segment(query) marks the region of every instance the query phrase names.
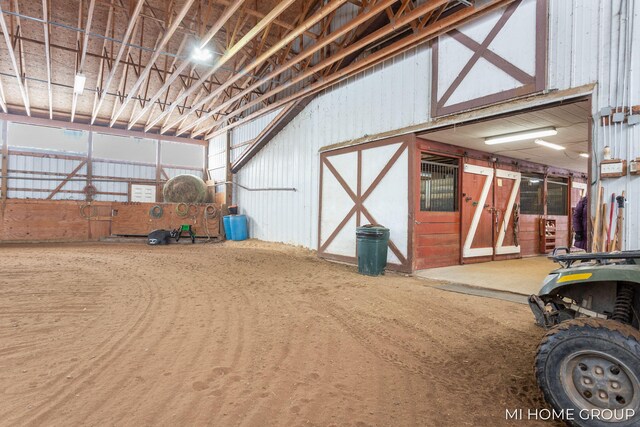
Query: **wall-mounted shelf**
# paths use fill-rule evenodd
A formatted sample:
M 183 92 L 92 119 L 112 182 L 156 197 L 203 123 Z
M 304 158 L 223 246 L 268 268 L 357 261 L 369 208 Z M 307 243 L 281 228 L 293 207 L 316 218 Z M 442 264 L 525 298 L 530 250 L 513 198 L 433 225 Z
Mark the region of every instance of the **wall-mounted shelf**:
M 539 228 L 540 232 L 539 251 L 544 254 L 551 253 L 556 246 L 556 232 L 557 234 L 556 220 L 552 219 L 540 218 L 540 223 Z

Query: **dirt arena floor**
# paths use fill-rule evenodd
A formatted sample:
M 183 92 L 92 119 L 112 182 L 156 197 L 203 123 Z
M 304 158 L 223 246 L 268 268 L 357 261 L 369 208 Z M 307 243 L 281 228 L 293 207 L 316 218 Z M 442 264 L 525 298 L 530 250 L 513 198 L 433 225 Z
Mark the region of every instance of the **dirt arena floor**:
M 540 409 L 544 407 L 532 375 L 534 350 L 543 332 L 535 327 L 527 306 L 436 290 L 435 283 L 394 274 L 373 278 L 358 275 L 353 267 L 321 261 L 311 252 L 281 245 L 233 242 L 221 244 L 178 245 L 162 247 L 128 244 L 0 246 L 0 425 L 113 425 L 124 426 L 179 425 L 248 426 L 465 426 L 552 425 L 544 422 L 505 421 L 505 409 Z

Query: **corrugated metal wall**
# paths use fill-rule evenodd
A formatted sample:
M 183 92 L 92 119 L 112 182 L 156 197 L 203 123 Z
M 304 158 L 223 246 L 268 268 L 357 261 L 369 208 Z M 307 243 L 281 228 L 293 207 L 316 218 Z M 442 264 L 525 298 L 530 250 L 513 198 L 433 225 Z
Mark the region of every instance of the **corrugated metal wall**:
M 317 246 L 318 193 L 319 187 L 319 147 L 423 122 L 429 119 L 428 95 L 430 88 L 430 51 L 424 44 L 387 61 L 363 73 L 338 84 L 318 96 L 235 176 L 239 184 L 252 188 L 271 187 L 295 187 L 297 192 L 274 191 L 249 192 L 240 188 L 234 190 L 237 202 L 242 212 L 248 215 L 251 236 L 259 239 L 283 242 L 313 248 Z
M 317 96 L 305 109 L 236 175 L 237 182 L 248 187 L 297 187 L 297 192 L 248 192 L 241 189 L 236 190 L 236 201 L 248 216 L 253 230 L 252 237 L 295 244 L 313 248 L 317 246 L 318 192 L 318 151 L 320 147 L 416 124 L 427 124 L 430 119 L 430 50 L 424 45 L 333 87 Z M 597 83 L 593 101 L 594 122 L 598 123 L 601 107 L 640 105 L 640 28 L 637 24 L 640 2 L 632 0 L 549 0 L 547 86 L 549 90 L 574 88 L 591 83 Z M 618 124 L 610 127 L 594 126 L 594 161 L 600 160 L 603 146 L 612 146 L 614 156 L 629 159 L 640 155 L 640 128 Z M 631 177 L 605 181 L 605 193 L 626 191 L 629 201 L 627 212 L 626 248 L 639 247 L 640 201 L 633 196 L 640 193 L 640 178 Z
M 254 140 L 273 120 L 281 112 L 282 108 L 280 108 L 263 115 L 249 122 L 235 128 L 231 132 L 231 163 L 235 162 L 240 156 L 248 144 Z
M 610 146 L 613 158 L 630 160 L 640 156 L 640 125 L 632 126 L 625 123 L 616 123 L 610 126 L 601 126 L 601 110 L 606 107 L 628 107 L 640 104 L 640 2 L 631 0 L 550 0 L 550 19 L 548 89 L 565 89 L 591 83 L 597 83 L 593 96 L 593 170 L 597 173 L 604 146 Z M 628 200 L 626 214 L 625 249 L 640 249 L 640 178 L 632 175 L 622 178 L 602 180 L 607 201 L 612 193 L 620 194 L 625 190 Z M 595 197 L 592 197 L 592 208 L 595 208 Z M 594 185 L 592 194 L 596 194 Z
M 151 139 L 119 136 L 103 133 L 73 130 L 4 121 L 0 121 L 1 137 L 7 139 L 9 151 L 8 164 L 8 198 L 23 199 L 45 199 L 88 157 L 89 141 L 93 144 L 92 161 L 92 183 L 98 192 L 93 199 L 99 201 L 129 201 L 129 181 L 152 184 L 156 184 L 156 168 L 157 144 L 161 143 L 161 167 L 168 178 L 181 174 L 193 174 L 202 177 L 204 162 L 204 146 Z M 83 190 L 87 184 L 87 165 L 77 170 L 74 176 L 53 195 L 52 199 L 86 200 Z

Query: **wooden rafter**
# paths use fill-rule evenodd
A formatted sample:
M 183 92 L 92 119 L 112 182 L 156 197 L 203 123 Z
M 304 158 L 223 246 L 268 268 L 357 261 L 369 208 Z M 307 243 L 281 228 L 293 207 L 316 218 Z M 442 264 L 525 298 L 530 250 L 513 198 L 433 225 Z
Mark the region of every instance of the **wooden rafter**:
M 409 37 L 405 37 L 334 73 L 317 82 L 311 84 L 291 95 L 270 104 L 266 107 L 233 122 L 229 124 L 229 120 L 257 104 L 259 99 L 244 105 L 228 115 L 225 119 L 214 122 L 205 138 L 209 139 L 223 132 L 255 119 L 255 118 L 309 95 L 317 92 L 339 81 L 349 75 L 367 68 L 422 41 L 428 40 L 459 25 L 481 14 L 512 3 L 515 0 L 490 0 L 480 6 L 468 7 L 460 10 L 415 32 Z M 410 12 L 414 20 L 427 13 L 426 6 L 434 3 L 426 3 Z M 407 25 L 407 14 L 405 18 L 397 19 L 395 25 Z M 381 31 L 386 31 L 385 27 L 364 38 L 354 46 L 373 35 Z M 273 93 L 267 92 L 263 97 L 272 97 Z M 216 130 L 212 130 L 217 126 L 222 125 L 226 122 L 227 124 Z M 280 91 L 278 86 L 272 91 Z M 338 56 L 345 55 L 342 51 Z M 325 63 L 318 66 L 327 66 Z
M 137 20 L 139 14 L 142 9 L 145 0 L 138 0 L 134 9 L 130 17 L 128 25 L 123 39 L 124 43 L 122 43 L 114 60 L 111 69 L 104 86 L 100 88 L 101 95 L 98 96 L 98 102 L 94 107 L 91 119 L 92 125 L 95 121 L 105 98 L 104 93 L 108 91 L 112 82 L 125 49 Z
M 249 87 L 212 110 L 197 120 L 178 130 L 179 135 L 190 129 L 194 128 L 225 108 L 247 95 L 253 90 L 263 85 L 265 81 L 273 80 L 281 74 L 307 58 L 311 58 L 314 54 L 339 39 L 367 21 L 376 16 L 389 6 L 395 2 L 395 0 L 383 0 L 368 11 L 364 11 L 348 24 L 336 31 L 319 40 L 313 45 L 306 49 L 290 61 L 275 69 Z M 163 130 L 168 130 L 170 126 Z M 441 0 L 446 3 L 446 0 Z M 262 96 L 261 99 L 266 99 Z
M 75 74 L 83 74 L 89 41 L 89 35 L 91 31 L 92 24 L 95 5 L 95 0 L 90 0 L 87 16 L 87 21 L 85 27 L 85 31 L 78 66 Z M 72 100 L 71 115 L 71 122 L 73 122 L 75 118 L 75 114 L 77 106 L 77 102 L 78 94 L 74 91 Z M 109 28 L 112 17 L 113 9 L 110 7 L 107 24 L 107 28 Z M 102 60 L 100 69 L 102 69 Z M 43 0 L 44 2 L 48 0 Z
M 188 115 L 204 105 L 219 94 L 230 85 L 242 78 L 248 73 L 261 65 L 269 58 L 287 45 L 291 43 L 307 29 L 312 27 L 332 13 L 344 4 L 348 0 L 333 0 L 320 9 L 318 12 L 284 37 L 277 43 L 268 50 L 260 55 L 250 64 L 241 71 L 236 73 L 215 91 L 211 94 L 200 101 L 184 114 L 168 124 L 160 131 L 163 133 L 177 124 L 185 120 Z
M 47 85 L 48 95 L 49 117 L 51 119 L 53 119 L 53 94 L 51 82 L 52 71 L 51 70 L 51 58 L 50 56 L 51 52 L 49 39 L 50 31 L 48 22 L 49 18 L 48 7 L 48 0 L 42 0 L 43 17 L 44 21 L 45 21 L 43 25 L 45 46 L 45 56 L 47 72 Z
M 14 70 L 17 84 L 22 97 L 24 107 L 28 116 L 31 116 L 29 100 L 26 88 L 23 82 L 23 78 L 20 73 L 20 69 L 11 40 L 9 31 L 6 23 L 4 10 L 0 4 L 0 27 L 2 30 L 5 42 L 11 63 Z
M 260 21 L 236 43 L 231 47 L 220 57 L 214 63 L 195 85 L 193 85 L 188 89 L 173 102 L 170 108 L 158 115 L 149 125 L 152 126 L 167 115 L 172 113 L 178 104 L 195 91 L 197 87 L 205 81 L 233 57 L 247 44 L 266 28 L 271 22 L 292 4 L 296 1 L 294 0 L 282 0 Z
M 180 24 L 188 12 L 195 0 L 186 0 L 182 8 L 164 34 L 161 40 L 157 43 L 153 53 L 146 66 L 139 76 L 137 80 L 131 88 L 126 98 L 115 113 L 111 116 L 110 126 L 114 126 L 113 125 L 132 99 L 132 97 L 136 95 L 141 86 L 148 77 L 161 52 L 165 47 L 174 34 Z
M 468 18 L 452 19 L 464 15 L 470 19 L 497 5 L 505 6 L 512 0 L 484 0 L 468 7 L 456 0 L 430 0 L 423 2 L 412 0 L 272 0 L 263 2 L 238 0 L 87 0 L 56 6 L 76 9 L 77 24 L 64 21 L 71 13 L 50 15 L 52 0 L 41 0 L 43 15 L 31 16 L 20 13 L 17 0 L 4 0 L 5 10 L 0 9 L 0 25 L 8 49 L 5 67 L 15 69 L 15 80 L 6 78 L 13 89 L 6 95 L 20 92 L 22 103 L 14 101 L 9 106 L 40 117 L 65 116 L 73 121 L 120 127 L 124 123 L 129 129 L 142 127 L 145 131 L 202 138 L 233 127 L 274 109 L 289 105 L 421 41 L 448 22 L 448 31 Z M 58 67 L 66 66 L 56 60 L 59 53 L 75 55 L 75 75 L 87 73 L 87 90 L 93 91 L 93 106 L 80 103 L 76 93 L 71 93 L 73 82 L 56 80 Z M 193 46 L 213 48 L 217 53 L 210 65 L 195 62 L 190 56 Z M 29 86 L 34 81 L 46 86 L 48 95 L 29 100 Z M 73 43 L 65 43 L 57 36 L 59 28 L 75 34 Z M 29 56 L 31 44 L 45 50 L 42 56 Z M 500 59 L 485 49 L 483 57 L 491 62 Z M 0 83 L 0 107 L 6 112 L 7 106 Z M 54 99 L 57 104 L 68 98 L 69 105 L 55 110 Z M 463 44 L 474 44 L 454 32 Z M 349 13 L 342 13 L 347 2 Z M 100 27 L 100 35 L 93 28 Z M 110 107 L 104 108 L 105 99 Z
M 128 129 L 130 129 L 145 115 L 162 95 L 163 93 L 167 92 L 173 83 L 178 77 L 191 63 L 189 60 L 184 60 L 173 72 L 170 77 L 164 84 L 151 98 L 145 107 L 131 118 L 128 125 Z M 200 42 L 199 48 L 204 48 L 207 44 L 226 23 L 242 4 L 244 0 L 239 0 L 228 7 L 212 27 L 205 37 Z

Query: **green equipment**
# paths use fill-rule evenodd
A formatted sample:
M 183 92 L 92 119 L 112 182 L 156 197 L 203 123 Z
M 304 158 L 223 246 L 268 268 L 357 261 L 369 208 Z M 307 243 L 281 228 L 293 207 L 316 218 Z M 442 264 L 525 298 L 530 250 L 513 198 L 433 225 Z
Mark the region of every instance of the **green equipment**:
M 173 231 L 175 235 L 176 242 L 178 242 L 182 236 L 183 232 L 187 232 L 191 239 L 193 245 L 194 242 L 195 244 L 195 239 L 196 235 L 194 230 L 193 229 L 192 225 L 188 224 L 183 224 L 178 228 Z
M 539 345 L 535 361 L 535 374 L 546 401 L 559 413 L 576 415 L 564 420 L 570 425 L 582 427 L 630 427 L 640 425 L 640 251 L 630 251 L 595 253 L 570 253 L 569 248 L 556 248 L 550 257 L 562 267 L 547 275 L 539 294 L 529 296 L 529 303 L 537 324 L 549 330 Z

